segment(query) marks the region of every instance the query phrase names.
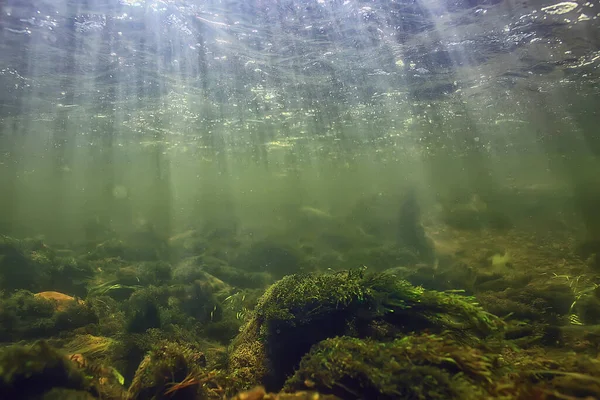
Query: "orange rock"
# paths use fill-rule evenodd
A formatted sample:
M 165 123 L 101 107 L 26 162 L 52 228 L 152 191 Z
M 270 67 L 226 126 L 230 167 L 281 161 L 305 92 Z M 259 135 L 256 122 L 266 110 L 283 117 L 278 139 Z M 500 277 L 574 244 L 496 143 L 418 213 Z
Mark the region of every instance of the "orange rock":
M 55 311 L 63 311 L 71 304 L 76 301 L 80 304 L 83 304 L 83 301 L 77 300 L 73 297 L 59 292 L 53 291 L 43 291 L 45 292 L 36 293 L 33 297 L 54 301 L 56 305 L 55 307 Z

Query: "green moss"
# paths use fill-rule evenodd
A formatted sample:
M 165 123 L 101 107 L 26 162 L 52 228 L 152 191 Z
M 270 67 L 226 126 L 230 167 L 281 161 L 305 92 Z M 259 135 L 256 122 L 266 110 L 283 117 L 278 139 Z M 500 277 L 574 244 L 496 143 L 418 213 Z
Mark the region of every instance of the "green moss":
M 245 326 L 240 336 L 236 339 L 230 360 L 232 369 L 240 369 L 242 388 L 258 384 L 265 384 L 268 390 L 278 390 L 288 374 L 292 373 L 302 356 L 310 350 L 311 346 L 325 339 L 342 335 L 362 337 L 376 337 L 389 340 L 407 333 L 426 329 L 436 332 L 450 330 L 463 339 L 486 335 L 495 331 L 501 324 L 498 318 L 486 312 L 475 303 L 474 299 L 454 293 L 427 291 L 389 274 L 366 274 L 364 270 L 325 274 L 311 274 L 287 276 L 269 288 L 260 299 L 252 317 Z
M 463 296 L 458 292 L 447 292 L 427 291 L 420 287 L 415 287 L 406 281 L 389 274 L 366 274 L 363 269 L 329 274 L 312 274 L 287 276 L 269 288 L 256 307 L 256 316 L 271 332 L 284 326 L 293 327 L 307 324 L 343 310 L 349 313 L 348 317 L 368 320 L 383 318 L 395 324 L 406 324 L 412 318 L 425 324 L 443 329 L 470 330 L 478 334 L 489 334 L 501 325 L 499 319 L 483 310 L 473 297 Z M 269 331 L 263 329 L 262 333 L 268 335 Z
M 344 337 L 328 339 L 318 344 L 302 359 L 298 371 L 287 381 L 284 389 L 288 391 L 303 390 L 307 389 L 307 385 L 322 393 L 333 394 L 343 398 L 412 399 L 478 399 L 484 397 L 484 386 L 492 377 L 490 361 L 477 350 L 458 345 L 452 339 L 433 335 L 410 336 L 387 343 Z
M 31 346 L 11 346 L 0 351 L 0 399 L 34 398 L 40 396 L 54 388 L 61 388 L 79 391 L 89 391 L 90 389 L 88 381 L 65 356 L 49 346 L 46 342 L 40 341 Z
M 325 316 L 338 309 L 343 309 L 354 303 L 366 302 L 367 290 L 361 283 L 362 272 L 358 271 L 330 274 L 316 274 L 290 275 L 285 277 L 270 287 L 259 301 L 256 310 L 256 317 L 275 328 L 281 325 L 295 326 L 308 323 L 315 319 Z

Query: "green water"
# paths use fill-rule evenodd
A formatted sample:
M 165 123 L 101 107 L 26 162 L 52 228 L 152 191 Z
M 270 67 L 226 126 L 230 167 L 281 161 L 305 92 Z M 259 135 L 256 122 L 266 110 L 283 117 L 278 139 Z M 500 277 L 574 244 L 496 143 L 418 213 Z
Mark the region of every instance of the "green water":
M 574 3 L 548 4 L 385 3 L 381 4 L 324 2 L 284 3 L 90 3 L 3 4 L 2 79 L 2 168 L 0 178 L 4 189 L 0 219 L 4 232 L 22 235 L 45 235 L 52 243 L 82 239 L 82 228 L 90 219 L 118 231 L 135 229 L 136 223 L 151 223 L 167 235 L 223 217 L 256 228 L 280 224 L 289 210 L 308 205 L 341 216 L 356 202 L 377 194 L 398 195 L 405 185 L 416 185 L 429 205 L 475 194 L 492 198 L 499 192 L 551 185 L 565 195 L 593 196 L 596 179 L 598 80 L 594 6 Z M 574 204 L 586 220 L 591 213 Z

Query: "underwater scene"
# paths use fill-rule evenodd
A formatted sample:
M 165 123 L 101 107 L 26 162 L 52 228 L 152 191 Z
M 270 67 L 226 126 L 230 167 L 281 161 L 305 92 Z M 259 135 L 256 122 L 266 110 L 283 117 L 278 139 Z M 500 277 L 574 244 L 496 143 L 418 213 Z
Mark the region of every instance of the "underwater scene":
M 449 399 L 600 400 L 600 2 L 585 0 L 0 0 L 0 399 L 73 400 Z

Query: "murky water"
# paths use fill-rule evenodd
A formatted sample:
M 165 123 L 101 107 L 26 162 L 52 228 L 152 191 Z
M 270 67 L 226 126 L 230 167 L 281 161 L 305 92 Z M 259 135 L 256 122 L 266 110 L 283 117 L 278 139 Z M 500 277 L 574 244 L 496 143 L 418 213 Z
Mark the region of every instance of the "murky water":
M 276 208 L 290 198 L 335 212 L 341 205 L 375 193 L 395 191 L 406 181 L 419 182 L 434 197 L 445 191 L 480 191 L 493 180 L 498 186 L 567 185 L 595 165 L 598 92 L 598 11 L 594 2 L 383 2 L 337 1 L 275 2 L 207 1 L 196 5 L 177 2 L 6 2 L 2 4 L 1 68 L 0 72 L 2 129 L 2 224 L 8 229 L 22 229 L 29 234 L 59 235 L 64 238 L 79 237 L 82 221 L 93 217 L 122 228 L 141 220 L 161 220 L 161 226 L 204 218 L 210 204 L 233 207 L 225 212 L 244 218 L 260 211 L 267 219 L 281 218 Z M 571 166 L 564 156 L 591 163 L 586 167 Z

